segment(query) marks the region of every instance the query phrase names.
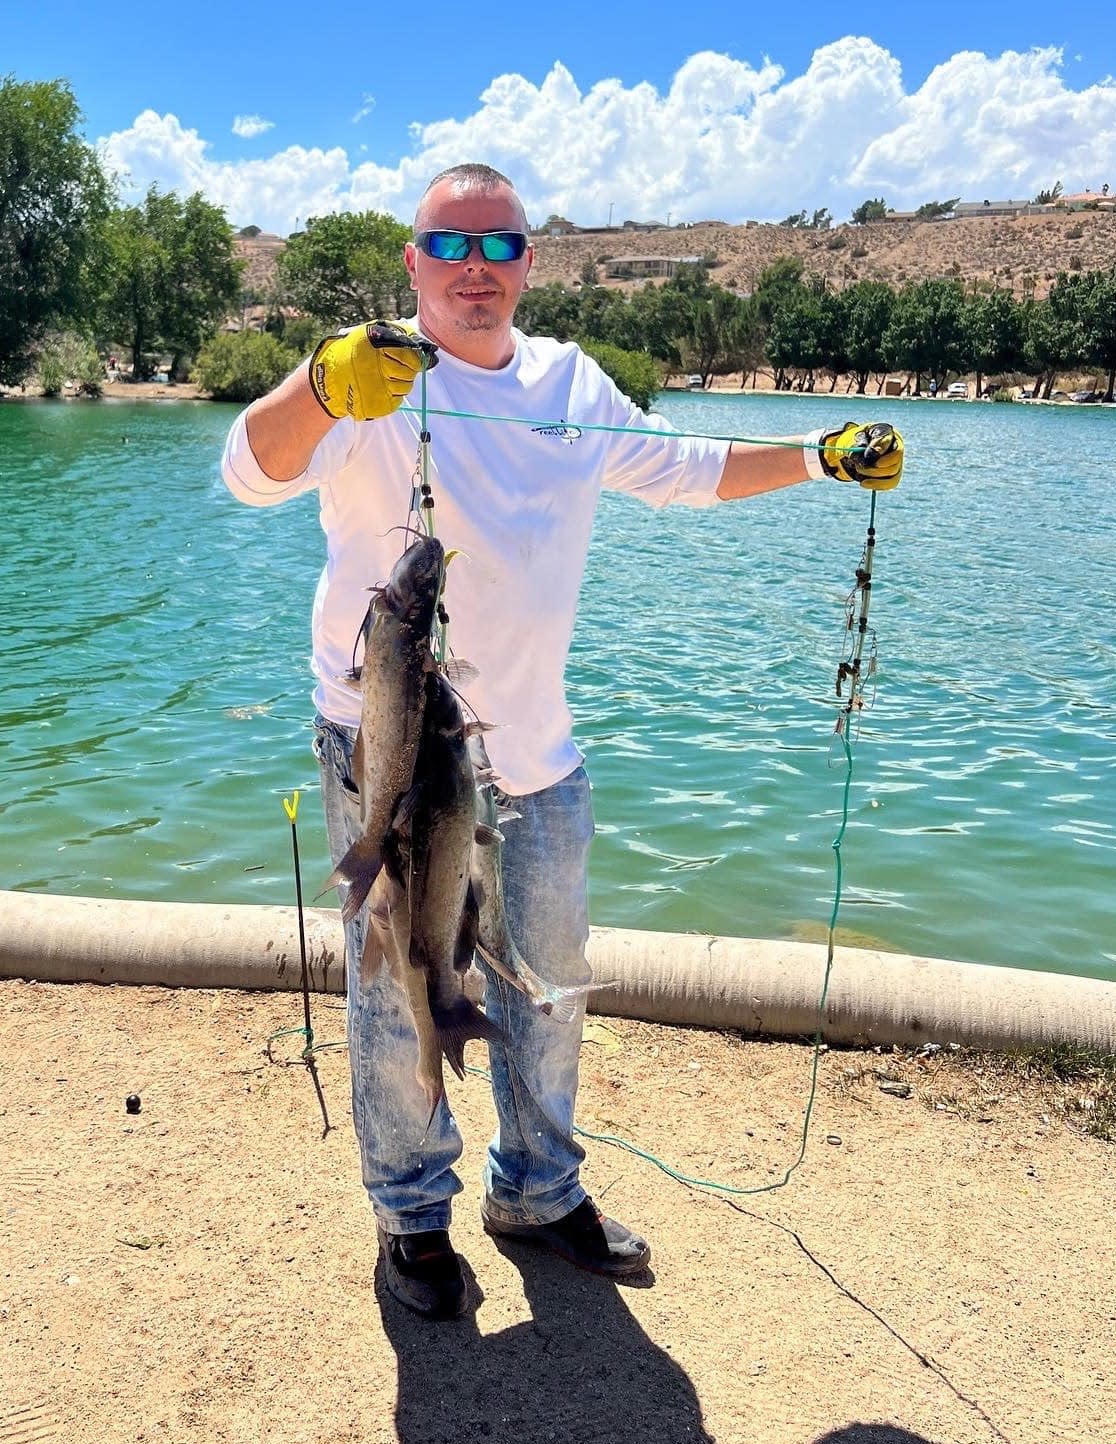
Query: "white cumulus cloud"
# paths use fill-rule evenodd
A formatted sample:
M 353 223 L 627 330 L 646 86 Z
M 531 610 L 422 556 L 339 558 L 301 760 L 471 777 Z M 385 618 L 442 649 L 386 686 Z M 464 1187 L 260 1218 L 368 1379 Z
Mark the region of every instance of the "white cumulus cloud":
M 242 138 L 250 139 L 264 133 L 274 127 L 274 122 L 264 119 L 257 115 L 239 115 L 235 117 L 232 127 L 233 133 Z
M 256 160 L 217 160 L 209 143 L 171 114 L 144 111 L 131 125 L 101 142 L 111 164 L 126 177 L 129 198 L 153 183 L 186 192 L 199 189 L 226 209 L 231 221 L 286 233 L 310 216 L 340 209 L 384 208 L 407 220 L 432 173 L 465 160 L 485 160 L 515 179 L 533 222 L 555 211 L 585 225 L 639 219 L 780 219 L 793 211 L 828 206 L 839 219 L 869 195 L 881 195 L 897 210 L 953 195 L 976 199 L 1028 196 L 1060 179 L 1068 192 L 1116 181 L 1116 84 L 1110 80 L 1078 89 L 1066 83 L 1061 51 L 1051 48 L 991 55 L 961 51 L 935 69 L 917 90 L 906 91 L 899 60 L 869 38 L 848 36 L 818 48 L 803 73 L 791 76 L 770 59 L 757 66 L 728 55 L 702 51 L 683 61 L 666 90 L 607 78 L 582 91 L 568 67 L 557 61 L 539 84 L 517 73 L 494 77 L 469 116 L 410 125 L 410 152 L 395 164 L 378 163 L 373 150 L 292 146 Z

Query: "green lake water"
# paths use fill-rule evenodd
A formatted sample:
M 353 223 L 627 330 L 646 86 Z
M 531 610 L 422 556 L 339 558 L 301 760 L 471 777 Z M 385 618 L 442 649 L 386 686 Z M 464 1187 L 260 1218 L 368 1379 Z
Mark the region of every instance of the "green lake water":
M 241 506 L 226 492 L 216 468 L 233 409 L 210 403 L 0 404 L 0 490 L 5 524 L 0 555 L 0 888 L 168 900 L 291 903 L 294 893 L 283 796 L 304 789 L 298 834 L 309 893 L 327 869 L 309 727 L 309 608 L 324 549 L 313 496 L 263 512 Z M 910 952 L 1116 978 L 1116 413 L 1105 410 L 794 397 L 664 396 L 660 407 L 680 429 L 738 435 L 790 434 L 847 416 L 885 415 L 904 429 L 909 455 L 903 487 L 879 498 L 872 620 L 879 638 L 878 692 L 856 744 L 841 923 L 850 940 Z M 708 512 L 654 512 L 629 499 L 605 496 L 599 512 L 567 683 L 594 786 L 599 833 L 593 857 L 592 916 L 597 924 L 773 937 L 823 938 L 830 911 L 844 768 L 829 765 L 845 604 L 864 543 L 870 498 L 858 488 L 818 483 Z

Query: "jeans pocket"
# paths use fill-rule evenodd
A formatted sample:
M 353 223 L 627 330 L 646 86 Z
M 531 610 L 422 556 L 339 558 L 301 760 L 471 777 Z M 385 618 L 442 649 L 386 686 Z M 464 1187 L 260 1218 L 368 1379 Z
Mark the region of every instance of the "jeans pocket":
M 314 723 L 315 732 L 312 747 L 322 769 L 343 800 L 354 808 L 359 808 L 359 791 L 351 772 L 352 754 L 354 738 L 350 730 L 319 716 Z

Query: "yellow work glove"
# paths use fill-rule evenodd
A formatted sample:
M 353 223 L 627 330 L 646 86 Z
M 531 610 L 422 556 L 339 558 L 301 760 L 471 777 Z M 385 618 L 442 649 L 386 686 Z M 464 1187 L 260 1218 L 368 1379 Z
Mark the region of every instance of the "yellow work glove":
M 337 419 L 349 416 L 358 421 L 378 419 L 396 411 L 409 391 L 419 370 L 436 365 L 437 348 L 406 323 L 373 321 L 320 341 L 309 362 L 310 386 L 326 413 Z
M 829 475 L 843 481 L 856 481 L 863 487 L 875 490 L 888 490 L 898 486 L 903 469 L 904 443 L 900 433 L 887 423 L 862 424 L 851 422 L 835 430 L 823 431 L 818 440 L 818 452 L 823 470 Z

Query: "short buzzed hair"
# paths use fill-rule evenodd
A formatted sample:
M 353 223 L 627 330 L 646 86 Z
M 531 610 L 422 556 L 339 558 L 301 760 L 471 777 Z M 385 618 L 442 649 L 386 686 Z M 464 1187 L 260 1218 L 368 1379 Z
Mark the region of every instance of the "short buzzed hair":
M 444 169 L 431 179 L 417 205 L 414 226 L 416 232 L 421 228 L 419 224 L 426 199 L 432 189 L 442 181 L 449 180 L 453 182 L 455 190 L 487 192 L 503 188 L 509 189 L 519 203 L 526 230 L 526 216 L 513 183 L 506 175 L 487 165 L 479 163 L 463 163 Z

